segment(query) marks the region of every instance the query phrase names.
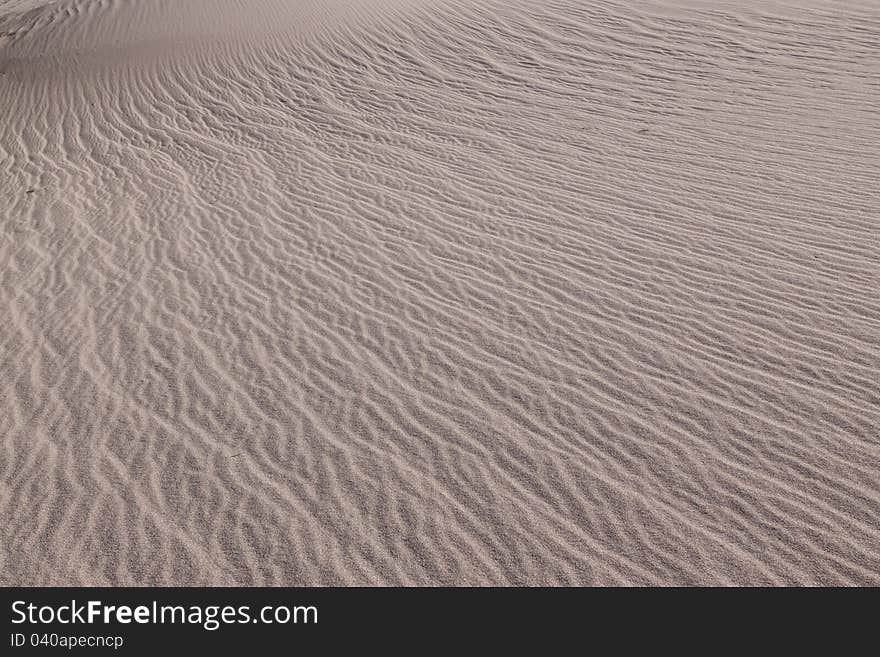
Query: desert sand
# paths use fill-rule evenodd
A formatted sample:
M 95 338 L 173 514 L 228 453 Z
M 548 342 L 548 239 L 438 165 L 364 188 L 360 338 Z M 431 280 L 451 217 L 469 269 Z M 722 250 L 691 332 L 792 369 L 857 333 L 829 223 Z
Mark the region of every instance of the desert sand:
M 877 2 L 625 0 L 0 0 L 0 583 L 8 585 L 371 585 L 500 584 L 693 585 L 880 584 L 880 6 Z

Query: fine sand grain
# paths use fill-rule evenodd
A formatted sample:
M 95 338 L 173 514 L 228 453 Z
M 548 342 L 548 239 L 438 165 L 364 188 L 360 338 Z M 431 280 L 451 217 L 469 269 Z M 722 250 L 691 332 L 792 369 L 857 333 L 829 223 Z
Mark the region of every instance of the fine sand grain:
M 0 584 L 880 584 L 880 3 L 872 2 L 620 0 L 0 0 Z

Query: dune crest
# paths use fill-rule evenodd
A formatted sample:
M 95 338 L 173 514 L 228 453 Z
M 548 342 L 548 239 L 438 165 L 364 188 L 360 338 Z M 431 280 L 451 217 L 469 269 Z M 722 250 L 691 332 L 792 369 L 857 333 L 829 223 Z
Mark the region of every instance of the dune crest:
M 336 1 L 0 0 L 0 580 L 4 584 L 880 584 L 880 123 L 876 55 L 880 9 L 869 3 L 478 1 Z

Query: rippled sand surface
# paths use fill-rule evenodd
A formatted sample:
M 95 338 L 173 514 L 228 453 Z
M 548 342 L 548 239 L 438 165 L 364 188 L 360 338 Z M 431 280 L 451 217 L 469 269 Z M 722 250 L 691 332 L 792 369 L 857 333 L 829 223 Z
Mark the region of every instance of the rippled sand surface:
M 0 584 L 880 584 L 880 6 L 875 2 L 479 0 L 0 0 Z

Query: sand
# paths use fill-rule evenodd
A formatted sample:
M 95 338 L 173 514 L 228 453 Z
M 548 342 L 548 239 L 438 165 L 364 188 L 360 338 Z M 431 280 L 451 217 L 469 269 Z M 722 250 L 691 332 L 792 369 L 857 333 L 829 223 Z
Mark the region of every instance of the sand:
M 880 4 L 869 2 L 481 0 L 0 0 L 0 583 L 8 585 L 364 585 L 507 584 L 685 585 L 880 584 Z

